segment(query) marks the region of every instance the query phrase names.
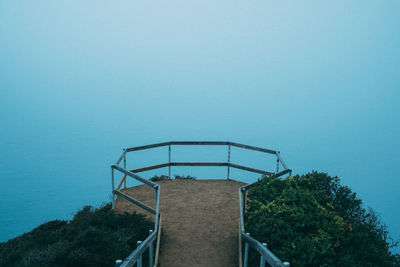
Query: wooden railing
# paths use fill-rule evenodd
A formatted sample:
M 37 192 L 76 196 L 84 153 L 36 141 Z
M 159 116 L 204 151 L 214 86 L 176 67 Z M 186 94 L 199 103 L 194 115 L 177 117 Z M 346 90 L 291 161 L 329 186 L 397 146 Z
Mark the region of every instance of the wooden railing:
M 210 141 L 172 141 L 155 144 L 133 147 L 124 149 L 123 152 L 115 164 L 111 166 L 112 172 L 112 177 L 113 207 L 114 209 L 116 196 L 120 196 L 135 205 L 156 216 L 154 230 L 150 230 L 149 235 L 143 242 L 138 241 L 138 246 L 124 261 L 120 260 L 116 260 L 116 266 L 132 266 L 137 263 L 137 267 L 142 267 L 142 256 L 145 251 L 149 250 L 149 267 L 156 267 L 158 263 L 158 254 L 160 241 L 161 223 L 161 215 L 159 209 L 160 193 L 161 189 L 159 185 L 141 177 L 135 173 L 168 167 L 168 175 L 171 179 L 171 167 L 176 166 L 218 166 L 227 168 L 227 179 L 230 179 L 230 168 L 239 169 L 268 176 L 280 177 L 286 174 L 291 175 L 291 170 L 287 166 L 280 155 L 279 151 L 252 146 L 232 142 Z M 287 262 L 282 263 L 268 248 L 245 232 L 244 220 L 245 208 L 245 194 L 247 189 L 255 183 L 239 188 L 239 207 L 240 211 L 239 228 L 239 257 L 240 261 L 239 265 L 247 267 L 249 246 L 255 249 L 260 255 L 260 266 L 265 266 L 266 261 L 272 266 L 290 266 Z M 183 146 L 181 145 L 198 146 L 227 146 L 227 162 L 171 162 L 172 146 Z M 271 154 L 276 156 L 276 171 L 267 171 L 237 164 L 231 163 L 231 147 L 236 147 Z M 131 170 L 126 170 L 126 154 L 130 152 L 160 147 L 164 147 L 168 145 L 168 162 L 155 165 L 138 168 Z M 125 194 L 119 190 L 123 183 L 126 188 L 126 180 L 128 176 L 153 188 L 155 195 L 155 201 L 156 205 L 154 209 Z M 116 188 L 114 186 L 114 171 L 116 170 L 123 174 L 123 175 Z M 157 239 L 156 254 L 153 256 L 153 243 Z M 245 244 L 244 253 L 244 259 L 242 253 L 242 240 Z M 123 167 L 119 166 L 123 160 Z M 280 165 L 284 169 L 279 171 Z

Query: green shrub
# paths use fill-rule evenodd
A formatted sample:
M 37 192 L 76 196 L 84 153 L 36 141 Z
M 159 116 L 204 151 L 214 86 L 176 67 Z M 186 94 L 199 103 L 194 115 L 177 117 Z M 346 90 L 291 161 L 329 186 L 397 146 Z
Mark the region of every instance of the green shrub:
M 395 244 L 389 242 L 388 232 L 372 210 L 367 211 L 362 206 L 362 202 L 348 187 L 340 185 L 338 177 L 330 177 L 324 173 L 313 172 L 300 176 L 289 177 L 284 180 L 272 177 L 264 177 L 248 192 L 249 199 L 246 217 L 246 231 L 258 240 L 267 243 L 270 250 L 282 260 L 291 262 L 291 266 L 393 266 L 393 262 L 398 262 L 398 255 L 392 255 L 389 250 L 390 246 Z M 252 257 L 252 266 L 257 266 L 259 258 L 254 251 Z
M 157 176 L 157 175 L 153 177 L 150 180 L 154 182 L 161 181 L 171 180 L 172 179 L 168 176 L 164 175 Z M 174 178 L 178 180 L 187 179 L 196 180 L 196 177 L 188 175 L 184 176 L 185 175 L 174 175 Z
M 143 240 L 148 236 L 148 231 L 153 228 L 153 223 L 145 219 L 142 215 L 136 214 L 115 214 L 111 208 L 111 204 L 107 204 L 97 209 L 87 206 L 77 212 L 70 222 L 57 220 L 44 223 L 30 232 L 0 244 L 0 266 L 113 266 L 116 259 L 125 259 L 136 247 L 136 241 Z
M 170 180 L 172 179 L 168 176 L 164 175 L 157 176 L 157 175 L 153 177 L 150 179 L 150 180 L 154 182 L 161 181 Z
M 178 180 L 183 180 L 187 179 L 192 180 L 196 180 L 196 177 L 188 175 L 185 176 L 181 175 L 174 175 L 174 178 Z

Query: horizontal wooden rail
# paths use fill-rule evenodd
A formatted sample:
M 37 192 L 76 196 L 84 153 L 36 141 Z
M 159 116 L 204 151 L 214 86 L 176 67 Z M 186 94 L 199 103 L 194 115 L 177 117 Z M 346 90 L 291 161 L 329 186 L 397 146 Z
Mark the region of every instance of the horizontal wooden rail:
M 153 210 L 155 209 L 149 207 L 143 203 L 117 190 L 114 190 L 114 193 L 122 197 L 130 202 L 147 211 L 155 215 L 156 215 L 156 210 Z

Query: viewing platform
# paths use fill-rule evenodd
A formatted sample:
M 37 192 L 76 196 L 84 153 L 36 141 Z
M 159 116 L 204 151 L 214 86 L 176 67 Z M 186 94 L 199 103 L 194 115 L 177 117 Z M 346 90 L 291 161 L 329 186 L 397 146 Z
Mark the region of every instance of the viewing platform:
M 196 267 L 202 266 L 207 267 L 238 266 L 239 215 L 238 202 L 238 190 L 244 183 L 232 180 L 202 180 L 180 179 L 173 179 L 155 182 L 162 187 L 160 203 L 160 211 L 163 216 L 160 255 L 160 266 L 183 267 L 191 266 Z M 153 190 L 144 185 L 121 189 L 122 192 L 151 207 L 155 207 Z M 123 198 L 118 197 L 115 204 L 115 211 L 120 212 L 131 212 L 135 211 L 154 218 L 155 217 L 142 209 L 133 205 Z
M 149 267 L 177 267 L 184 266 L 225 267 L 248 266 L 249 249 L 255 250 L 260 258 L 260 266 L 264 267 L 266 263 L 274 267 L 290 266 L 288 262 L 283 262 L 272 253 L 265 244 L 251 237 L 245 230 L 244 216 L 246 212 L 246 200 L 247 192 L 255 183 L 248 184 L 230 179 L 230 169 L 237 169 L 265 176 L 281 177 L 286 174 L 290 175 L 292 170 L 288 168 L 280 155 L 279 151 L 231 142 L 211 141 L 171 141 L 149 145 L 125 148 L 116 163 L 111 166 L 113 208 L 118 212 L 134 212 L 141 213 L 154 222 L 154 228 L 149 230 L 149 235 L 144 241 L 137 241 L 137 248 L 124 260 L 116 260 L 116 267 L 134 266 L 143 267 L 143 258 L 146 252 Z M 227 148 L 226 161 L 210 162 L 172 161 L 172 147 L 179 146 L 218 146 Z M 266 170 L 231 162 L 231 147 L 251 151 L 255 151 L 271 155 L 276 161 L 276 171 Z M 222 167 L 227 169 L 226 179 L 220 180 L 171 179 L 171 167 Z M 127 153 L 163 147 L 168 149 L 168 162 L 132 169 L 127 167 Z M 164 175 L 161 180 L 155 182 L 137 174 L 140 173 L 164 168 L 168 168 L 168 176 Z M 127 187 L 127 179 L 132 179 L 143 184 L 135 186 Z M 117 186 L 114 181 L 118 175 L 122 175 Z

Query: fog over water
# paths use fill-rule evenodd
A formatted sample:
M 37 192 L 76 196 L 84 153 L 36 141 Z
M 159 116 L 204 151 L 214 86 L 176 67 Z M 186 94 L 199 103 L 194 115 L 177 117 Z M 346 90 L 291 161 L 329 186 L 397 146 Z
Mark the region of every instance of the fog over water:
M 175 140 L 226 140 L 279 150 L 289 167 L 301 174 L 316 170 L 339 176 L 343 184 L 350 186 L 364 202 L 378 212 L 394 238 L 400 239 L 399 177 L 400 145 L 399 106 L 400 90 L 400 1 L 306 1 L 301 3 L 290 1 L 135 1 L 7 1 L 0 1 L 0 240 L 4 241 L 30 230 L 47 220 L 71 218 L 72 214 L 84 205 L 98 205 L 111 199 L 110 165 L 115 162 L 125 147 Z M 226 148 L 207 148 L 192 147 L 173 150 L 174 160 L 226 161 Z M 233 149 L 232 161 L 245 163 L 259 168 L 275 168 L 275 159 L 259 153 Z M 167 149 L 160 149 L 128 155 L 128 167 L 139 167 L 150 162 L 163 163 L 168 159 Z M 226 169 L 173 168 L 174 173 L 195 175 L 201 178 L 226 178 Z M 257 178 L 241 171 L 233 171 L 233 178 L 253 180 Z

